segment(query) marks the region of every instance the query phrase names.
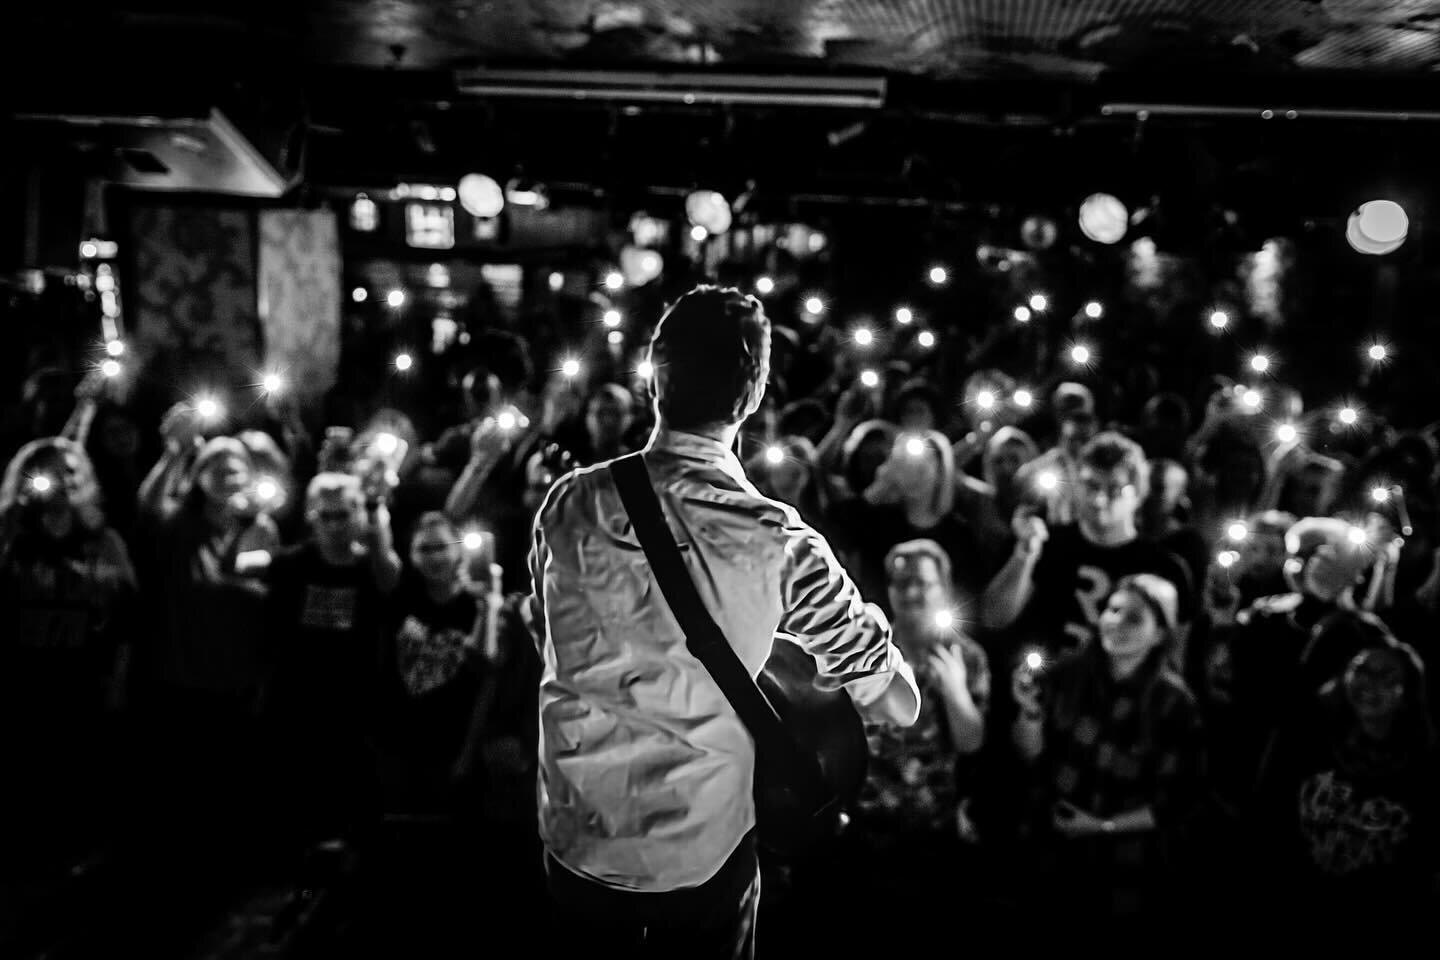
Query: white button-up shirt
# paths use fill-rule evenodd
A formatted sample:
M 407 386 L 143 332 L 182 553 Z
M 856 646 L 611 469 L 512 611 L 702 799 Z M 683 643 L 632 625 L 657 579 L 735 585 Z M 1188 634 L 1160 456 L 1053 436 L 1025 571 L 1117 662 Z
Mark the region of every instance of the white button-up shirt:
M 605 463 L 571 473 L 554 484 L 535 521 L 531 565 L 534 589 L 529 612 L 543 662 L 540 696 L 540 833 L 549 853 L 574 872 L 615 887 L 652 893 L 699 885 L 715 874 L 756 821 L 752 800 L 753 744 L 740 719 L 703 665 L 693 657 L 648 565 Z M 823 538 L 801 521 L 793 507 L 765 498 L 746 478 L 739 460 L 719 442 L 708 437 L 659 429 L 646 449 L 646 463 L 671 531 L 706 607 L 753 677 L 764 667 L 776 635 L 789 635 L 813 656 L 826 683 L 843 686 L 861 708 L 879 699 L 898 673 L 914 689 L 914 676 L 890 638 L 890 626 L 877 607 L 867 605 Z

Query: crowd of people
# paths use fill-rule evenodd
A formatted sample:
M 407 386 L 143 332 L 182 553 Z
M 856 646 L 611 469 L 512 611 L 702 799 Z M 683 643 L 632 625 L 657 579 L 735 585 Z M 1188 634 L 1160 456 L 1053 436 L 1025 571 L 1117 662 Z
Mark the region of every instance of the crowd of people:
M 1273 384 L 1259 405 L 1243 385 L 1215 379 L 1198 395 L 1117 396 L 1117 385 L 1056 378 L 1030 395 L 1002 370 L 969 370 L 961 381 L 911 356 L 865 366 L 852 351 L 815 349 L 776 321 L 768 395 L 738 439 L 748 481 L 822 532 L 866 599 L 881 605 L 924 696 L 915 726 L 871 726 L 869 774 L 829 859 L 767 890 L 775 910 L 832 904 L 855 891 L 938 930 L 958 902 L 983 904 L 993 918 L 1040 912 L 1081 926 L 1122 921 L 1197 924 L 1208 914 L 1310 924 L 1325 911 L 1421 912 L 1440 893 L 1436 733 L 1429 702 L 1440 585 L 1436 436 L 1303 406 L 1302 391 Z M 37 858 L 138 829 L 198 858 L 193 841 L 286 857 L 401 816 L 463 824 L 485 839 L 484 871 L 517 899 L 542 896 L 534 829 L 539 659 L 526 613 L 533 518 L 558 476 L 644 447 L 653 421 L 645 376 L 567 376 L 516 332 L 475 332 L 475 364 L 460 384 L 466 421 L 422 434 L 405 411 L 375 406 L 363 420 L 313 430 L 292 398 L 275 396 L 245 412 L 186 398 L 157 424 L 159 459 L 144 464 L 145 425 L 92 374 L 72 389 L 55 369 L 38 370 L 18 399 L 0 498 L 0 679 L 26 851 Z M 1277 441 L 1276 416 L 1302 428 Z

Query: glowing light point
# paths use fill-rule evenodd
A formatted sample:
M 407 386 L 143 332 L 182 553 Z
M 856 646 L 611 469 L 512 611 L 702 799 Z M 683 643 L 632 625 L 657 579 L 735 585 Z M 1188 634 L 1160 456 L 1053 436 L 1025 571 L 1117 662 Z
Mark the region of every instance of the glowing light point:
M 1013 312 L 1013 316 L 1016 321 L 1023 324 L 1029 322 L 1032 318 L 1032 312 L 1030 308 L 1024 305 L 1020 305 L 1015 308 Z
M 1363 527 L 1352 525 L 1347 529 L 1347 538 L 1350 543 L 1355 546 L 1361 546 L 1365 544 L 1367 540 L 1367 534 Z
M 1089 363 L 1091 359 L 1091 352 L 1086 346 L 1079 344 L 1073 346 L 1070 352 L 1070 357 L 1073 363 L 1077 365 L 1084 365 Z
M 1016 406 L 1022 408 L 1029 408 L 1033 401 L 1033 397 L 1030 391 L 1022 388 L 1015 391 L 1012 398 Z
M 126 348 L 125 344 L 122 340 L 116 339 L 106 343 L 105 349 L 107 354 L 113 358 L 117 358 L 124 354 Z
M 1381 486 L 1376 486 L 1371 491 L 1371 497 L 1374 502 L 1378 504 L 1382 504 L 1388 502 L 1392 493 L 1387 487 Z
M 108 359 L 101 364 L 100 368 L 103 375 L 108 378 L 118 377 L 121 372 L 121 364 L 116 360 L 112 359 Z
M 931 283 L 938 286 L 945 284 L 948 280 L 948 271 L 942 266 L 937 265 L 930 268 L 928 275 Z
M 637 375 L 644 379 L 649 380 L 653 375 L 653 364 L 649 361 L 641 361 L 637 366 L 636 371 Z
M 624 277 L 622 273 L 613 270 L 606 273 L 603 282 L 606 289 L 613 291 L 619 291 L 624 285 Z
M 42 493 L 48 492 L 52 487 L 52 482 L 49 477 L 42 475 L 31 477 L 30 486 L 35 492 Z
M 924 441 L 916 437 L 911 437 L 906 441 L 905 446 L 906 453 L 912 457 L 918 457 L 923 455 L 925 446 Z
M 406 301 L 406 293 L 402 290 L 396 289 L 390 291 L 387 295 L 386 300 L 387 304 L 392 308 L 398 309 L 404 305 Z
M 774 445 L 769 445 L 765 451 L 765 458 L 767 462 L 772 465 L 778 465 L 784 460 L 784 451 L 780 446 Z
M 1092 319 L 1098 319 L 1102 317 L 1104 313 L 1104 306 L 1098 301 L 1088 301 L 1084 307 L 1084 312 L 1086 316 Z
M 757 292 L 763 295 L 767 295 L 773 292 L 775 285 L 774 280 L 768 276 L 762 275 L 755 280 L 755 288 Z
M 919 333 L 917 337 L 917 342 L 921 347 L 926 349 L 934 347 L 936 342 L 936 338 L 933 332 L 926 330 Z
M 1261 405 L 1263 401 L 1262 395 L 1259 391 L 1252 389 L 1246 389 L 1241 396 L 1241 401 L 1244 406 L 1251 409 L 1258 409 Z
M 624 339 L 624 335 L 622 331 L 616 330 L 611 330 L 607 336 L 607 342 L 612 345 L 619 345 L 623 343 Z
M 209 420 L 219 417 L 220 409 L 218 402 L 212 398 L 207 397 L 199 400 L 196 404 L 196 411 L 201 418 Z
M 1042 471 L 1037 478 L 1037 484 L 1042 490 L 1049 491 L 1056 489 L 1059 483 L 1059 477 L 1054 471 Z
M 1284 443 L 1290 443 L 1295 441 L 1298 435 L 1298 431 L 1294 425 L 1289 423 L 1282 423 L 1276 427 L 1276 437 L 1279 442 Z
M 1024 661 L 1026 668 L 1032 671 L 1038 671 L 1043 665 L 1043 656 L 1037 651 L 1030 651 L 1025 656 Z
M 866 369 L 860 373 L 860 381 L 863 386 L 872 389 L 879 385 L 879 376 L 877 372 L 870 369 Z
M 265 479 L 258 482 L 256 486 L 256 494 L 261 500 L 268 501 L 272 501 L 278 496 L 279 490 L 278 486 L 275 481 L 269 479 Z
M 399 450 L 399 439 L 394 433 L 382 432 L 377 435 L 375 441 L 375 445 L 378 452 L 384 456 L 392 456 Z
M 895 314 L 895 318 L 896 322 L 902 325 L 907 325 L 914 321 L 913 311 L 906 307 L 901 307 L 896 309 Z
M 1222 310 L 1213 310 L 1209 317 L 1209 322 L 1212 327 L 1217 330 L 1223 330 L 1229 326 L 1230 319 L 1227 313 Z
M 462 544 L 465 550 L 472 552 L 480 550 L 483 545 L 483 535 L 476 531 L 469 531 L 464 534 L 462 540 Z
M 1218 564 L 1223 568 L 1227 569 L 1233 566 L 1239 559 L 1239 554 L 1235 551 L 1226 550 L 1218 554 L 1216 559 Z
M 704 242 L 709 237 L 709 231 L 703 226 L 697 224 L 691 227 L 690 234 L 693 240 L 698 243 Z
M 1031 296 L 1028 302 L 1031 309 L 1036 312 L 1044 312 L 1048 307 L 1048 298 L 1043 294 L 1036 294 Z
M 580 364 L 578 360 L 574 358 L 568 358 L 563 361 L 561 371 L 564 376 L 573 378 L 579 374 L 580 370 Z
M 1370 346 L 1367 352 L 1370 359 L 1376 362 L 1384 361 L 1388 355 L 1388 351 L 1385 345 L 1377 343 Z
M 1358 413 L 1354 408 L 1346 406 L 1340 409 L 1338 414 L 1338 418 L 1342 424 L 1349 426 L 1355 424 L 1358 420 Z
M 855 330 L 853 338 L 855 343 L 860 346 L 867 347 L 873 344 L 874 340 L 874 336 L 873 331 L 866 327 L 862 327 Z
M 407 353 L 399 353 L 394 359 L 394 365 L 396 370 L 400 372 L 405 372 L 411 369 L 413 365 L 413 359 L 411 355 Z
M 262 379 L 262 388 L 265 392 L 273 394 L 278 393 L 283 390 L 284 384 L 283 378 L 278 373 L 271 373 L 265 375 Z
M 368 298 L 368 291 L 362 287 L 357 287 L 352 290 L 352 300 L 356 303 L 364 303 Z
M 954 616 L 952 612 L 948 610 L 939 610 L 934 615 L 933 621 L 936 627 L 941 630 L 950 629 L 954 623 Z
M 976 397 L 976 403 L 982 409 L 988 410 L 994 407 L 995 401 L 995 397 L 994 393 L 988 390 L 981 390 Z
M 603 322 L 606 327 L 614 328 L 620 326 L 622 320 L 622 316 L 619 310 L 611 308 L 605 311 L 602 317 Z
M 1256 354 L 1249 359 L 1249 366 L 1254 372 L 1263 373 L 1269 369 L 1271 361 L 1265 354 Z
M 499 428 L 506 431 L 514 429 L 517 424 L 517 419 L 514 413 L 507 410 L 500 413 L 496 419 Z
M 557 292 L 561 290 L 564 284 L 564 275 L 558 271 L 554 271 L 549 274 L 547 281 L 549 288 L 552 292 Z
M 804 305 L 805 311 L 813 316 L 817 316 L 824 311 L 824 301 L 819 296 L 811 296 L 806 299 Z
M 1235 543 L 1243 542 L 1248 536 L 1248 528 L 1246 524 L 1240 521 L 1236 521 L 1229 524 L 1226 531 L 1228 539 Z

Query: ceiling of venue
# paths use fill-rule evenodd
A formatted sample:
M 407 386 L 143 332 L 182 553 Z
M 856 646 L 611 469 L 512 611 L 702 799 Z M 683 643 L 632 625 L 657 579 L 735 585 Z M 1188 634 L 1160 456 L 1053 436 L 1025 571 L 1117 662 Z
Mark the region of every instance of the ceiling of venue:
M 235 117 L 302 129 L 309 183 L 353 187 L 400 177 L 453 177 L 481 165 L 609 192 L 720 181 L 735 194 L 753 181 L 771 194 L 998 202 L 1021 194 L 1066 196 L 1106 179 L 1145 194 L 1182 186 L 1200 200 L 1259 197 L 1309 216 L 1370 187 L 1379 157 L 1392 180 L 1421 175 L 1437 162 L 1434 132 L 1440 114 L 1440 0 L 590 0 L 221 0 L 201 6 L 181 0 L 87 0 L 76 5 L 27 2 L 11 15 L 10 40 L 29 55 L 5 65 L 10 114 L 75 113 L 88 102 L 167 102 L 186 97 L 224 102 Z M 592 71 L 694 75 L 717 72 L 818 83 L 837 77 L 884 78 L 883 102 L 864 107 L 797 110 L 783 103 L 577 97 L 575 88 L 594 81 Z M 549 98 L 466 92 L 456 78 L 475 68 L 539 71 L 565 80 Z

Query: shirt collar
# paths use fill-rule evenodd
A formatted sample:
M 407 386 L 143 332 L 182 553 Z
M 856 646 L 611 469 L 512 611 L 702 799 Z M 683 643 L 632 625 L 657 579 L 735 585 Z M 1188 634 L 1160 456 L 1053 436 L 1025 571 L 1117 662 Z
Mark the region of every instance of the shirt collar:
M 650 440 L 643 452 L 662 451 L 715 466 L 737 481 L 746 481 L 746 477 L 742 465 L 731 449 L 727 448 L 718 441 L 708 436 L 657 426 L 652 433 Z

